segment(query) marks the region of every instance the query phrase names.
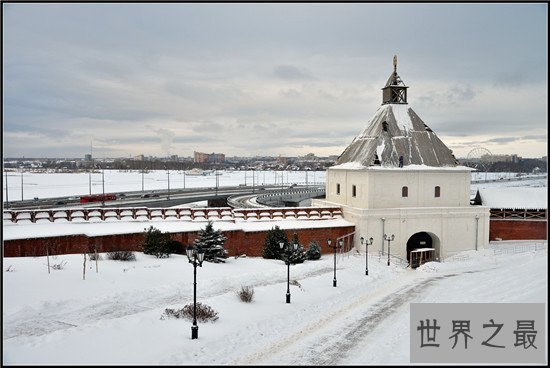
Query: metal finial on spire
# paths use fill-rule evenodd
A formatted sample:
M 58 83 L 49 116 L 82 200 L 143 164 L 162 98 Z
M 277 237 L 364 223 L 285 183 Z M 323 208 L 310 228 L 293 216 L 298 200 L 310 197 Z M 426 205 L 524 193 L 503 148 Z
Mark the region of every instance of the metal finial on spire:
M 397 64 L 397 55 L 394 55 L 393 60 L 394 72 L 396 72 Z

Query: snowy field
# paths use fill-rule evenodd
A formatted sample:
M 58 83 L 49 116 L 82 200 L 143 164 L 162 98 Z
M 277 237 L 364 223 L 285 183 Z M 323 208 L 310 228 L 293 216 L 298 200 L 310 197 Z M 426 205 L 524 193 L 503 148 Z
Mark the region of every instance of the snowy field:
M 165 260 L 138 253 L 136 262 L 100 260 L 98 274 L 93 263 L 87 269 L 86 280 L 82 279 L 83 255 L 50 256 L 50 263 L 66 262 L 65 268 L 47 273 L 46 257 L 5 258 L 3 264 L 3 364 L 75 364 L 79 365 L 128 364 L 142 365 L 173 364 L 283 365 L 409 364 L 410 302 L 484 303 L 547 302 L 547 241 L 491 241 L 490 248 L 460 253 L 442 263 L 429 263 L 413 271 L 397 265 L 386 266 L 386 259 L 371 254 L 369 258 L 369 276 L 365 276 L 365 255 L 353 252 L 338 256 L 337 271 L 338 288 L 333 287 L 333 255 L 325 255 L 319 260 L 291 266 L 290 278 L 298 283 L 290 286 L 292 303 L 285 304 L 287 269 L 282 261 L 253 258 L 229 258 L 225 264 L 205 264 L 197 270 L 197 300 L 210 306 L 220 314 L 217 322 L 199 323 L 199 339 L 191 340 L 191 321 L 160 318 L 165 308 L 180 308 L 193 300 L 193 269 L 184 256 L 174 255 Z M 253 303 L 242 303 L 234 293 L 243 285 L 253 286 L 255 293 Z
M 22 200 L 21 181 L 23 185 L 23 199 L 62 197 L 63 196 L 76 196 L 103 193 L 103 178 L 105 187 L 105 193 L 113 193 L 129 191 L 141 191 L 143 186 L 143 191 L 162 190 L 167 190 L 169 177 L 171 190 L 187 188 L 216 187 L 216 174 L 195 176 L 183 174 L 183 171 L 170 171 L 170 176 L 163 170 L 157 170 L 142 174 L 138 171 L 105 170 L 102 178 L 101 170 L 91 174 L 85 173 L 55 173 L 7 172 L 8 190 L 8 199 L 11 201 Z M 252 185 L 288 185 L 292 184 L 325 185 L 325 171 L 220 171 L 218 173 L 218 183 L 219 187 L 246 185 L 252 187 Z M 6 192 L 6 172 L 3 176 L 3 183 L 4 201 Z
M 91 194 L 99 194 L 103 192 L 102 173 L 98 171 L 90 175 L 86 173 L 55 173 L 7 172 L 8 190 L 8 200 L 15 201 L 21 200 L 21 176 L 23 176 L 23 198 L 27 200 L 35 198 L 47 198 L 67 196 L 77 196 L 90 194 L 90 181 L 91 183 Z M 218 186 L 223 187 L 246 185 L 282 185 L 287 186 L 292 184 L 325 185 L 326 171 L 223 171 L 219 170 Z M 112 193 L 142 190 L 142 181 L 144 191 L 161 190 L 168 190 L 168 176 L 166 171 L 161 170 L 151 171 L 143 175 L 138 171 L 127 171 L 105 170 L 104 176 L 105 188 L 105 193 Z M 488 173 L 472 172 L 472 181 L 488 179 L 498 181 L 486 183 L 472 184 L 471 189 L 475 196 L 475 190 L 479 187 L 510 186 L 546 186 L 547 178 L 545 174 L 518 181 L 515 173 Z M 171 190 L 187 188 L 204 188 L 216 186 L 216 178 L 215 174 L 199 176 L 184 175 L 182 171 L 170 171 L 170 186 Z M 4 199 L 6 192 L 6 172 L 3 176 L 3 187 Z

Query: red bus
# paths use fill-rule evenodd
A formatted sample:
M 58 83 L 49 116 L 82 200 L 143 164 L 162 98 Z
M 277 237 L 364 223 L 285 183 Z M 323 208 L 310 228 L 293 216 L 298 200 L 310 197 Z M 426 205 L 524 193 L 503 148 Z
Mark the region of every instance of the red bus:
M 117 198 L 116 194 L 104 194 L 106 195 L 100 194 L 96 194 L 98 195 L 89 195 L 81 196 L 80 199 L 80 203 L 99 202 L 116 200 Z

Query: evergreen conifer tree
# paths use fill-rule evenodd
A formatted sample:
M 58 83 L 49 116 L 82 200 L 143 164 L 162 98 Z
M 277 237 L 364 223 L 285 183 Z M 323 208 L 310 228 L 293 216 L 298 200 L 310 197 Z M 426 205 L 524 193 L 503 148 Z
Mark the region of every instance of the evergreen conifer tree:
M 283 241 L 285 249 L 288 244 L 288 240 L 284 231 L 277 226 L 268 231 L 266 237 L 262 254 L 262 257 L 268 259 L 281 259 L 281 255 L 283 251 L 280 248 L 279 242 Z
M 292 240 L 290 244 L 292 252 L 291 251 L 290 258 L 290 263 L 292 264 L 303 263 L 306 259 L 304 247 L 301 245 L 298 239 L 297 233 L 294 233 L 293 236 Z M 293 244 L 298 244 L 297 248 L 295 251 Z
M 306 259 L 309 260 L 317 260 L 321 258 L 321 249 L 317 242 L 315 241 L 311 241 L 306 252 Z
M 220 230 L 214 230 L 211 221 L 209 221 L 205 228 L 199 231 L 198 237 L 195 241 L 194 244 L 197 248 L 205 251 L 204 260 L 209 262 L 220 263 L 220 262 L 225 263 L 225 259 L 227 258 L 227 251 L 224 247 L 224 244 L 227 239 Z
M 144 240 L 142 244 L 143 253 L 146 254 L 154 255 L 158 258 L 168 258 L 171 252 L 170 247 L 170 237 L 169 233 L 162 233 L 161 230 L 157 229 L 151 226 L 146 231 L 144 235 Z

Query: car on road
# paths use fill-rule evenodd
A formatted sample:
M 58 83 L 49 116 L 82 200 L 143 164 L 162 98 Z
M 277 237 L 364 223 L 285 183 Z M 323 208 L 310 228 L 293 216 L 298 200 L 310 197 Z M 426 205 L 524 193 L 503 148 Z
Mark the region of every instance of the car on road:
M 139 197 L 144 198 L 148 198 L 152 195 L 148 194 L 143 194 Z
M 54 204 L 59 205 L 64 205 L 68 202 L 64 201 L 58 201 Z

